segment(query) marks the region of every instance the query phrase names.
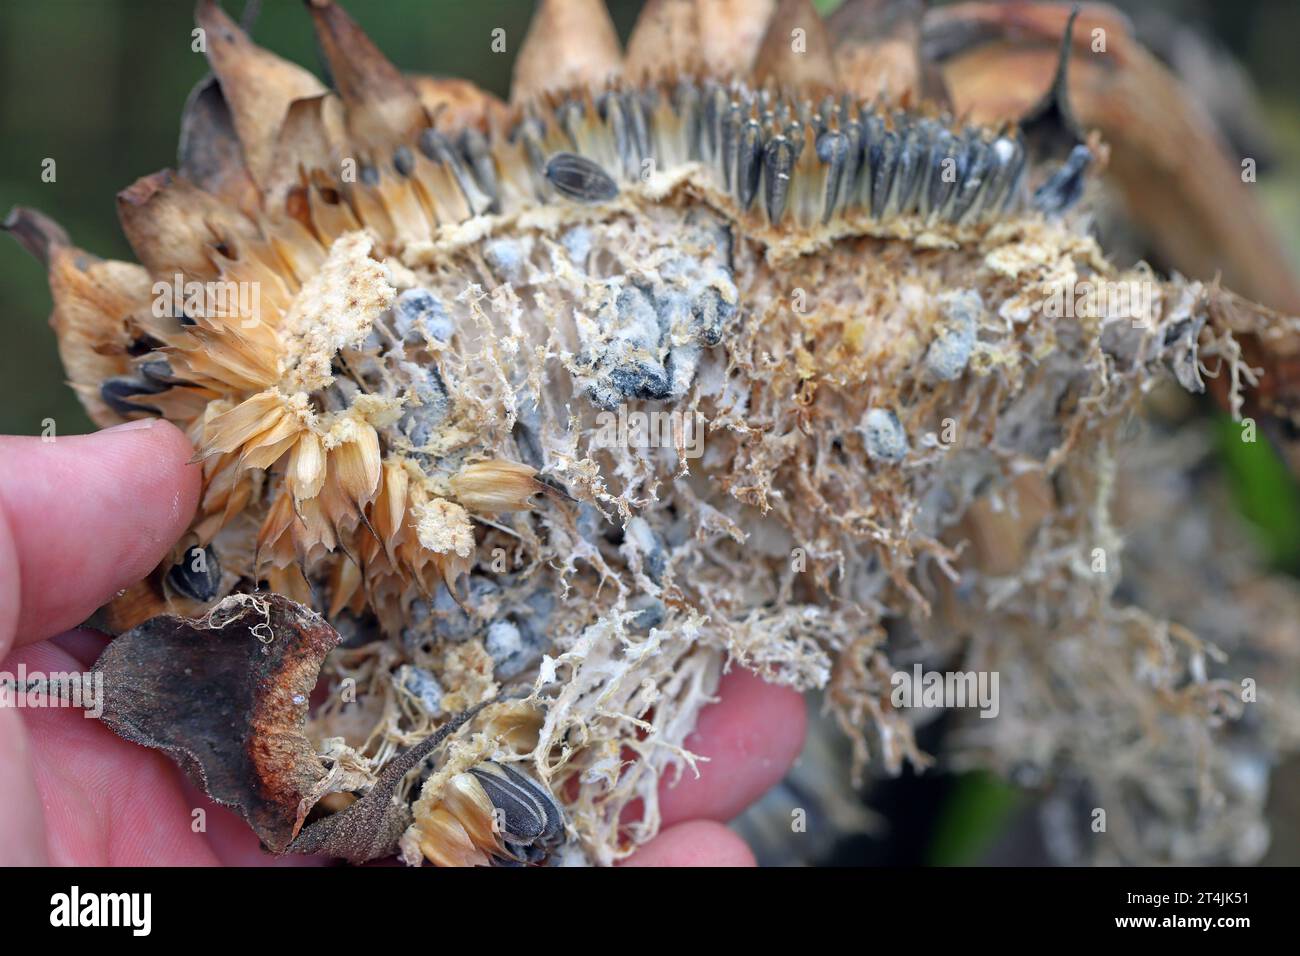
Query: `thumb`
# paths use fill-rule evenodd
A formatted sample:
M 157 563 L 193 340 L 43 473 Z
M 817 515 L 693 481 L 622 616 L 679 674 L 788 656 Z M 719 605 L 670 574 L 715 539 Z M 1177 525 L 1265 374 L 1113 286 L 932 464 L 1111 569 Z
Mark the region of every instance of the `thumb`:
M 125 587 L 144 577 L 186 531 L 198 501 L 201 469 L 187 463 L 192 453 L 188 440 L 175 426 L 161 419 L 144 419 L 89 435 L 53 438 L 0 436 L 0 660 L 14 644 L 41 640 L 78 624 Z

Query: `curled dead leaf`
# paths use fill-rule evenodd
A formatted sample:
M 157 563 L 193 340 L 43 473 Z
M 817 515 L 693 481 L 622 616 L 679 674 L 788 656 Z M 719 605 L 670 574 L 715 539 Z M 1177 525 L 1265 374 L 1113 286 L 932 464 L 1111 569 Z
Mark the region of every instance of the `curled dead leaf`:
M 103 721 L 126 740 L 167 752 L 212 799 L 238 810 L 270 850 L 284 853 L 300 830 L 327 772 L 303 732 L 310 696 L 326 655 L 339 643 L 339 634 L 317 614 L 280 595 L 259 593 L 235 595 L 220 602 L 204 617 L 193 621 L 168 615 L 153 618 L 113 640 L 94 666 L 105 682 Z

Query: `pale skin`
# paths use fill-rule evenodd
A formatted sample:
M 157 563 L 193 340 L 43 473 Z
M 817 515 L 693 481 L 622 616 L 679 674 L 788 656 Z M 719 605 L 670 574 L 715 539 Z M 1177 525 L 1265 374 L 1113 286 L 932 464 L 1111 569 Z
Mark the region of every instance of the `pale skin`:
M 185 530 L 199 498 L 199 474 L 186 438 L 167 422 L 136 423 L 88 436 L 41 438 L 0 436 L 0 671 L 14 672 L 20 661 L 31 671 L 85 671 L 109 638 L 77 625 L 118 591 L 147 575 Z M 21 710 L 0 707 L 0 864 L 144 865 L 273 864 L 244 822 L 199 794 L 166 757 L 120 739 L 100 723 L 71 708 Z M 804 702 L 798 695 L 735 669 L 723 679 L 719 702 L 706 708 L 687 747 L 706 758 L 697 777 L 687 771 L 676 785 L 664 783 L 661 794 L 662 831 L 627 861 L 630 866 L 742 866 L 754 863 L 750 849 L 725 824 L 782 778 L 801 748 L 805 726 Z M 205 810 L 207 832 L 194 832 L 195 809 Z

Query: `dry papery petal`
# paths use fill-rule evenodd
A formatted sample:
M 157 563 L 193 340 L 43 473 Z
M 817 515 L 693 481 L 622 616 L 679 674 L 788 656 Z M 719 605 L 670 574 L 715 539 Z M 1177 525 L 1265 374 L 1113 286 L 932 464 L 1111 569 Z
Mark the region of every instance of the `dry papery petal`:
M 499 460 L 472 463 L 466 466 L 450 479 L 450 486 L 457 500 L 471 510 L 490 513 L 512 511 L 530 507 L 530 500 L 544 488 L 536 479 L 536 469 L 520 463 Z

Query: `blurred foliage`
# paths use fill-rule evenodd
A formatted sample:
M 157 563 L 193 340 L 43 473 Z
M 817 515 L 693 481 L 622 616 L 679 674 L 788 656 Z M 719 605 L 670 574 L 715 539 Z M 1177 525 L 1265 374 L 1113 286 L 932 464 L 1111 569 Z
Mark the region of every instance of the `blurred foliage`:
M 977 864 L 1015 812 L 1026 803 L 1024 796 L 1017 788 L 986 771 L 971 771 L 958 776 L 934 824 L 927 853 L 927 864 L 943 866 L 959 866 Z
M 1274 448 L 1262 434 L 1257 434 L 1254 441 L 1243 440 L 1243 425 L 1221 415 L 1216 422 L 1218 448 L 1232 487 L 1237 508 L 1253 528 L 1257 541 L 1271 563 L 1292 573 L 1300 572 L 1300 490 L 1285 463 Z

